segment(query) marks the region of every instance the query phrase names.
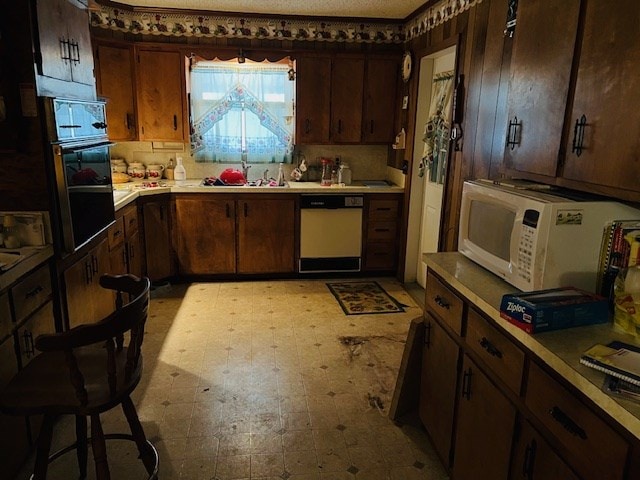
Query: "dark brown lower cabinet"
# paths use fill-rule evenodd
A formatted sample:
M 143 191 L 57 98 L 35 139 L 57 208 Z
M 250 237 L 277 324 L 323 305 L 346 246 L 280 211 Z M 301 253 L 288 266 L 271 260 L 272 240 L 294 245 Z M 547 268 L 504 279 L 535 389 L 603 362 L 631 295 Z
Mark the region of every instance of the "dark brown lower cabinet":
M 458 415 L 455 442 L 455 452 L 453 464 L 453 478 L 457 480 L 473 480 L 484 479 L 499 480 L 508 478 L 511 445 L 516 416 L 516 409 L 473 361 L 465 354 L 461 376 L 460 398 L 458 404 Z
M 425 328 L 425 337 L 423 349 L 421 379 L 419 414 L 421 420 L 427 430 L 436 451 L 445 465 L 450 466 L 454 413 L 456 401 L 456 387 L 458 375 L 458 367 L 459 347 L 431 315 L 428 311 L 424 320 Z
M 170 277 L 173 273 L 172 241 L 171 234 L 171 201 L 168 196 L 159 195 L 158 198 L 150 197 L 152 200 L 144 201 L 142 208 L 143 224 L 145 244 L 146 274 L 152 281 L 157 281 Z
M 519 435 L 515 441 L 513 457 L 511 469 L 511 480 L 580 480 L 562 460 L 555 451 L 547 442 L 528 422 L 523 420 Z
M 295 266 L 295 202 L 293 198 L 276 198 L 264 199 L 253 196 L 243 198 L 237 201 L 238 235 L 238 254 L 237 273 L 293 273 Z

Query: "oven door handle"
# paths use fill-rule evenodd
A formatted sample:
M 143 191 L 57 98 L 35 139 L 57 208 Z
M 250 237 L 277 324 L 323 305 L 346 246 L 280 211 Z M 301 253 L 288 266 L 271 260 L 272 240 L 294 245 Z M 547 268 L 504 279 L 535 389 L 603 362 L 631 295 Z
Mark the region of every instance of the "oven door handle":
M 76 145 L 70 144 L 72 145 L 66 145 L 62 144 L 60 147 L 62 153 L 71 153 L 84 151 L 102 147 L 110 147 L 116 144 L 113 142 L 100 142 L 98 143 L 84 143 Z

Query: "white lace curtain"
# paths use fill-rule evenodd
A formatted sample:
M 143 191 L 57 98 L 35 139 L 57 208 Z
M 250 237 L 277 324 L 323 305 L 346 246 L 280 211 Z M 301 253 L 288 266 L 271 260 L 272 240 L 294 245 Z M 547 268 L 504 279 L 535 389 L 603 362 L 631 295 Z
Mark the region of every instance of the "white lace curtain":
M 292 62 L 287 59 L 280 62 L 254 62 L 247 59 L 241 64 L 236 59 L 228 61 L 206 60 L 192 62 L 190 77 L 191 115 L 192 121 L 191 148 L 197 162 L 237 163 L 244 159 L 250 163 L 270 163 L 289 162 L 293 146 L 295 87 Z

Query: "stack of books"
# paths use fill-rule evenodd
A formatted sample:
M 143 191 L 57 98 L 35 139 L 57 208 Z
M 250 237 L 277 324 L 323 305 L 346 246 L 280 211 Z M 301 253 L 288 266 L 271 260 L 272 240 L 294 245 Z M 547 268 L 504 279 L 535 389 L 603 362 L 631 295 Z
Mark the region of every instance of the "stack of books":
M 599 261 L 597 293 L 613 301 L 613 288 L 616 277 L 621 269 L 640 264 L 640 220 L 616 220 L 607 225 L 604 229 Z

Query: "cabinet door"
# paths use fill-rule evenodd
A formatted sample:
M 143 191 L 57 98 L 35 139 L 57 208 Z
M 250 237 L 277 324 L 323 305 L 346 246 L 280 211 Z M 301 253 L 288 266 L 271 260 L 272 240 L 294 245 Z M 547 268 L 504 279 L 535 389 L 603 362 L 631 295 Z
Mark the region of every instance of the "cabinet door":
M 67 316 L 70 328 L 86 322 L 83 319 L 89 314 L 93 315 L 89 311 L 91 306 L 88 298 L 90 294 L 91 274 L 91 259 L 89 255 L 85 255 L 78 261 L 64 272 L 64 277 L 66 293 Z
M 338 57 L 333 60 L 331 75 L 331 132 L 330 136 L 333 143 L 355 143 L 360 142 L 362 131 L 362 116 L 364 69 L 364 59 L 342 58 Z
M 451 456 L 451 450 L 458 370 L 459 347 L 427 310 L 425 321 L 425 336 L 422 359 L 419 412 L 420 418 L 427 431 L 438 454 L 445 464 L 449 467 Z
M 297 105 L 296 120 L 296 144 L 320 144 L 329 142 L 329 132 L 331 99 L 330 95 L 331 75 L 331 60 L 327 57 L 303 57 L 296 60 L 296 101 Z
M 511 480 L 534 480 L 538 479 L 551 480 L 578 480 L 578 478 L 561 459 L 556 452 L 545 440 L 528 422 L 523 421 L 522 429 L 514 447 L 514 452 L 511 469 Z
M 139 277 L 143 276 L 142 253 L 142 244 L 138 230 L 135 233 L 128 237 L 126 244 L 127 251 L 126 253 L 128 274 L 129 273 Z
M 134 140 L 136 136 L 136 131 L 134 107 L 134 92 L 132 68 L 132 50 L 130 46 L 99 45 L 96 48 L 96 56 L 97 88 L 98 94 L 107 100 L 106 111 L 109 139 L 114 140 Z
M 640 15 L 640 3 L 633 0 L 617 1 L 613 9 L 611 2 L 604 0 L 590 0 L 587 4 L 579 64 L 571 117 L 571 126 L 562 176 L 569 179 L 637 191 L 640 178 L 638 167 L 638 137 L 640 133 L 640 116 L 636 110 L 640 102 L 640 31 L 637 26 Z M 574 131 L 575 124 L 584 114 L 586 125 Z M 580 133 L 583 135 L 582 150 L 575 150 L 574 143 L 578 146 Z
M 184 75 L 184 65 L 180 52 L 149 50 L 140 50 L 137 54 L 137 88 L 139 135 L 140 140 L 183 141 L 182 79 Z
M 482 472 L 481 478 L 496 480 L 508 479 L 510 451 L 516 412 L 515 408 L 469 357 L 465 355 L 463 365 L 455 443 L 455 451 L 453 465 L 453 478 L 459 480 L 479 478 L 478 473 Z
M 398 78 L 398 61 L 394 59 L 380 58 L 368 58 L 366 65 L 366 75 L 364 81 L 364 108 L 362 130 L 362 142 L 367 143 L 392 143 L 395 137 L 394 126 L 396 94 Z
M 68 0 L 37 1 L 37 19 L 39 30 L 39 48 L 41 57 L 39 63 L 39 73 L 44 76 L 66 81 L 71 81 L 70 55 L 68 42 L 67 21 L 66 17 L 74 6 L 70 4 Z
M 39 61 L 39 73 L 45 76 L 60 80 L 92 85 L 94 81 L 93 72 L 93 57 L 89 29 L 89 18 L 86 10 L 79 9 L 67 0 L 37 1 L 37 19 L 39 32 L 39 46 L 41 57 Z
M 123 274 L 128 272 L 127 263 L 128 262 L 127 255 L 127 245 L 123 242 L 118 245 L 110 250 L 110 272 L 114 274 Z
M 518 123 L 508 128 L 507 134 L 517 145 L 506 145 L 505 166 L 514 170 L 555 177 L 561 141 L 575 45 L 580 6 L 580 0 L 521 0 L 518 4 L 518 18 L 511 59 L 508 101 L 509 121 Z
M 166 278 L 172 274 L 171 263 L 171 241 L 169 201 L 165 200 L 159 200 L 143 204 L 143 219 L 145 246 L 146 273 L 150 280 L 154 281 Z
M 34 346 L 36 338 L 42 334 L 55 332 L 55 329 L 52 302 L 48 302 L 24 323 L 17 331 L 20 361 L 23 369 L 34 357 L 38 353 Z
M 206 195 L 187 198 L 179 198 L 175 199 L 177 228 L 176 232 L 177 254 L 180 274 L 206 274 L 235 273 L 236 266 L 235 231 L 235 201 L 229 197 L 221 199 L 214 195 Z
M 294 271 L 295 261 L 294 245 L 295 239 L 295 202 L 293 198 L 281 199 L 258 199 L 254 197 L 238 200 L 238 273 L 288 273 Z
M 92 270 L 91 293 L 90 297 L 93 309 L 93 313 L 92 322 L 99 321 L 113 312 L 115 308 L 115 293 L 111 290 L 101 287 L 99 280 L 101 276 L 107 273 L 111 273 L 111 267 L 108 243 L 108 239 L 104 238 L 90 253 L 92 265 Z

